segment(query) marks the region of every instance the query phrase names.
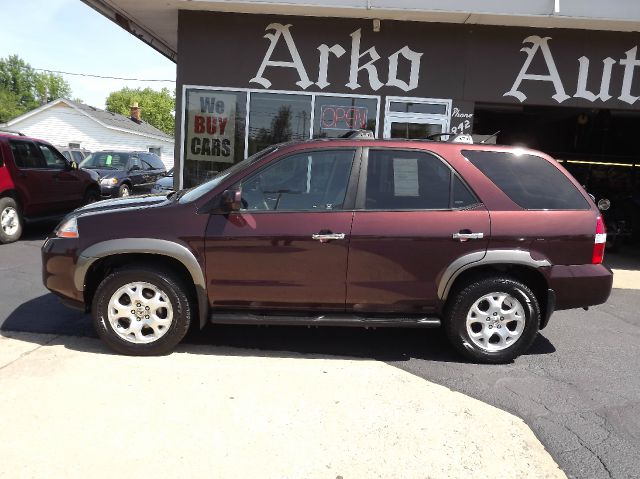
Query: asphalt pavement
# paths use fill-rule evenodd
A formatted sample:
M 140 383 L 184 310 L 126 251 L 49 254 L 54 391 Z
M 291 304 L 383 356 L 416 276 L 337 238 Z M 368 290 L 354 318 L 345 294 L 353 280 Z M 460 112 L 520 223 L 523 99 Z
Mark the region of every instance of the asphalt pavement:
M 568 476 L 578 478 L 640 478 L 640 332 L 640 291 L 616 289 L 607 303 L 587 310 L 558 311 L 527 354 L 508 365 L 475 365 L 462 362 L 448 345 L 440 330 L 377 329 L 228 326 L 209 326 L 203 331 L 189 333 L 187 344 L 224 348 L 224 354 L 287 357 L 305 355 L 328 358 L 375 359 L 512 413 L 525 421 Z M 39 250 L 45 233 L 52 225 L 41 225 L 27 229 L 25 237 L 17 243 L 0 247 L 0 332 L 24 332 L 57 334 L 59 341 L 78 336 L 95 337 L 87 316 L 66 308 L 42 287 Z

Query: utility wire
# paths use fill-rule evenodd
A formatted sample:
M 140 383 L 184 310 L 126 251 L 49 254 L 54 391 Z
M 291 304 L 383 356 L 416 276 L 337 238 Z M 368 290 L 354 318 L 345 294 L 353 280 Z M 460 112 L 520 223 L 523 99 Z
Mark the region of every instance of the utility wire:
M 110 79 L 130 81 L 153 82 L 168 82 L 175 83 L 175 80 L 151 79 L 125 78 L 120 77 L 106 76 L 91 74 L 80 73 L 60 71 L 52 70 L 37 68 L 32 68 L 33 70 L 38 71 L 61 74 L 78 76 L 99 78 L 104 79 Z

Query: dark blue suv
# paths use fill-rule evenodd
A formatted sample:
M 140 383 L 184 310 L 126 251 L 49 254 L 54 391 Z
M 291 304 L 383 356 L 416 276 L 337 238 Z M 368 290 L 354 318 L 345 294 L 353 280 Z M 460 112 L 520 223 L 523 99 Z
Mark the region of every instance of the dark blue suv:
M 166 167 L 159 157 L 153 153 L 143 152 L 102 151 L 93 153 L 80 163 L 80 168 L 94 171 L 98 173 L 102 197 L 125 197 L 131 194 L 149 191 L 156 181 L 166 173 Z

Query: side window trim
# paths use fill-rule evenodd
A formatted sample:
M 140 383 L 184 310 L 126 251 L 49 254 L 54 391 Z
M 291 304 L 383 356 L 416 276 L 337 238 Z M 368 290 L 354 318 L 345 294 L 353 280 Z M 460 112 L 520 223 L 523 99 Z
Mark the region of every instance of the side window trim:
M 335 151 L 349 151 L 353 152 L 353 157 L 345 194 L 345 198 L 342 208 L 333 210 L 310 210 L 306 209 L 266 210 L 242 210 L 238 213 L 249 213 L 253 214 L 272 213 L 320 213 L 343 212 L 353 211 L 355 207 L 356 196 L 359 179 L 359 170 L 362 163 L 362 154 L 363 148 L 355 146 L 342 147 L 319 149 L 299 150 L 279 157 L 244 176 L 232 184 L 229 188 L 234 188 L 239 184 L 257 175 L 278 163 L 294 156 L 301 154 L 319 152 L 321 153 Z
M 482 202 L 461 175 L 440 155 L 432 151 L 418 148 L 403 148 L 393 147 L 378 146 L 374 147 L 366 147 L 362 148 L 361 163 L 355 203 L 354 208 L 357 211 L 454 211 L 465 210 L 478 205 L 482 205 Z M 416 152 L 430 155 L 438 159 L 451 172 L 450 176 L 448 208 L 424 209 L 420 208 L 416 209 L 366 209 L 366 193 L 369 158 L 369 152 L 372 150 L 389 150 L 405 152 Z M 476 203 L 459 208 L 453 207 L 454 195 L 454 184 L 456 176 L 460 179 L 471 195 L 476 199 Z

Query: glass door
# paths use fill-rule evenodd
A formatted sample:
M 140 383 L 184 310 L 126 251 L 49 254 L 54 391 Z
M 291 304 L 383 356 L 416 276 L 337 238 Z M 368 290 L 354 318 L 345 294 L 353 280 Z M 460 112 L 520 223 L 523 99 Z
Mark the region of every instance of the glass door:
M 432 135 L 449 131 L 451 107 L 451 100 L 401 97 L 387 97 L 385 108 L 384 138 L 413 139 L 424 139 Z

